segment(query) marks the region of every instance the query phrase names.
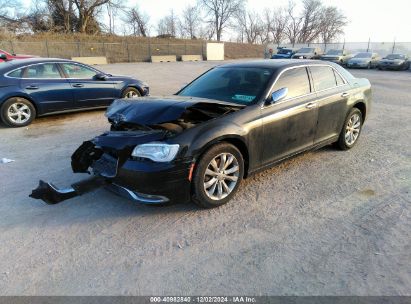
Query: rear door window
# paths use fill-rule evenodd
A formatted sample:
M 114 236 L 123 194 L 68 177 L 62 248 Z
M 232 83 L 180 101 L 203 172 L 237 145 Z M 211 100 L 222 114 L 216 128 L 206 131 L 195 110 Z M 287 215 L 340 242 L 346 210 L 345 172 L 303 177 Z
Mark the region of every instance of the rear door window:
M 39 64 L 30 66 L 25 69 L 23 77 L 25 78 L 46 79 L 55 79 L 62 78 L 62 77 L 60 73 L 56 64 L 52 63 L 48 63 L 46 64 Z
M 295 68 L 285 71 L 276 82 L 272 92 L 274 92 L 282 88 L 288 88 L 288 92 L 287 99 L 293 98 L 305 95 L 311 92 L 309 80 L 307 70 L 304 66 L 300 68 Z
M 336 75 L 335 77 L 334 71 L 331 67 L 327 66 L 310 66 L 310 69 L 314 84 L 315 91 L 319 91 L 332 88 L 337 86 Z

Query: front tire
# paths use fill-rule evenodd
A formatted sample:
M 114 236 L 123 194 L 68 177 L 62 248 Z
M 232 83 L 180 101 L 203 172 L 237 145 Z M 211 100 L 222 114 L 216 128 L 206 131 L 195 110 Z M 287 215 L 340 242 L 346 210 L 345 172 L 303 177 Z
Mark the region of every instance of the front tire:
M 123 91 L 122 98 L 126 98 L 126 99 L 130 98 L 134 98 L 141 97 L 141 94 L 139 90 L 133 87 L 130 87 Z
M 339 136 L 339 141 L 338 139 L 337 146 L 342 150 L 347 150 L 352 148 L 357 142 L 361 132 L 363 123 L 363 116 L 360 110 L 356 108 L 353 108 L 348 115 Z
M 197 163 L 193 178 L 192 189 L 192 201 L 196 204 L 204 208 L 212 208 L 220 206 L 227 203 L 236 193 L 244 175 L 244 161 L 241 152 L 233 145 L 226 143 L 220 143 L 213 146 L 203 154 Z
M 7 126 L 12 127 L 23 127 L 29 125 L 33 121 L 36 116 L 36 111 L 32 103 L 26 99 L 19 97 L 13 97 L 4 102 L 0 109 L 0 113 L 1 119 Z

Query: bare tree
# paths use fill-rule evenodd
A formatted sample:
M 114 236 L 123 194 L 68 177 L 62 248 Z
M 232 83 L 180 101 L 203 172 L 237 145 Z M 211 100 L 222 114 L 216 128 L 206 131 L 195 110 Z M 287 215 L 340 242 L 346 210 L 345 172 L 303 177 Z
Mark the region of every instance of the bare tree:
M 106 5 L 106 9 L 109 19 L 109 23 L 108 30 L 110 34 L 115 34 L 115 20 L 116 20 L 118 16 L 120 11 L 124 11 L 125 7 L 122 0 L 110 0 Z
M 283 40 L 284 39 L 286 27 L 289 19 L 285 9 L 283 8 L 279 8 L 273 11 L 273 25 L 271 29 L 271 31 L 273 38 L 273 42 L 279 45 Z
M 287 24 L 285 28 L 285 34 L 288 38 L 290 42 L 290 43 L 294 45 L 298 40 L 299 35 L 301 28 L 301 26 L 303 21 L 301 17 L 300 16 L 296 16 L 295 10 L 296 6 L 295 2 L 290 1 L 287 10 L 287 14 L 288 20 Z
M 139 7 L 135 7 L 130 9 L 126 11 L 126 16 L 125 21 L 131 26 L 133 31 L 133 35 L 146 37 L 148 36 L 149 28 L 149 16 L 146 14 L 140 11 Z
M 309 43 L 314 41 L 319 36 L 320 32 L 322 17 L 324 7 L 320 0 L 302 0 L 303 8 L 301 16 L 302 24 L 301 22 L 301 27 L 298 38 L 298 42 L 303 43 Z
M 177 32 L 177 29 L 178 19 L 173 10 L 172 9 L 168 15 L 160 19 L 157 26 L 157 31 L 159 36 L 170 36 L 175 37 Z
M 208 26 L 208 24 L 206 24 L 201 26 L 198 32 L 199 38 L 206 40 L 211 40 L 215 35 L 215 28 L 213 27 Z
M 181 32 L 183 37 L 188 37 L 192 39 L 196 38 L 196 35 L 199 29 L 200 23 L 201 25 L 201 20 L 200 7 L 197 5 L 187 5 L 183 10 L 182 15 L 182 19 L 181 17 L 180 24 Z
M 344 33 L 344 28 L 347 24 L 347 20 L 341 11 L 339 11 L 337 7 L 329 6 L 324 9 L 322 13 L 320 29 L 320 35 L 324 43 L 329 43 L 340 35 Z
M 222 32 L 227 26 L 230 19 L 240 10 L 244 7 L 244 0 L 198 0 L 199 2 L 205 10 L 207 15 L 210 15 L 210 18 L 208 19 L 208 23 L 213 26 L 217 37 L 217 41 L 221 41 Z
M 97 23 L 96 16 L 104 5 L 110 2 L 110 0 L 73 0 L 75 5 L 78 12 L 78 32 L 85 33 L 88 27 L 91 28 Z
M 0 30 L 7 30 L 11 32 L 18 32 L 26 21 L 26 17 L 27 17 L 24 13 L 22 9 L 21 2 L 18 0 L 14 1 L 4 0 L 0 0 Z
M 241 42 L 243 42 L 243 37 L 245 36 L 247 43 L 256 43 L 259 36 L 261 36 L 263 29 L 263 24 L 261 19 L 259 15 L 254 11 L 250 11 L 243 9 L 235 13 L 237 22 L 236 27 L 240 32 L 241 36 Z
M 45 0 L 46 5 L 51 18 L 53 23 L 53 31 L 69 33 L 75 31 L 77 27 L 78 19 L 74 11 L 73 0 Z

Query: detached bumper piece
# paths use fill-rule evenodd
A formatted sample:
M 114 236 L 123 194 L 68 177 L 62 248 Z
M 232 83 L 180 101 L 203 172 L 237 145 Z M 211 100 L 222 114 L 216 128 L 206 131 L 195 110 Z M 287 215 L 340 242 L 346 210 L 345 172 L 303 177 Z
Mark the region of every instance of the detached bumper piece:
M 108 182 L 104 177 L 95 176 L 88 179 L 72 184 L 70 188 L 63 189 L 59 189 L 51 183 L 47 183 L 41 180 L 39 182 L 39 186 L 35 189 L 34 189 L 30 195 L 30 197 L 43 200 L 46 204 L 56 204 L 66 200 L 92 191 L 100 187 L 104 186 L 108 184 Z

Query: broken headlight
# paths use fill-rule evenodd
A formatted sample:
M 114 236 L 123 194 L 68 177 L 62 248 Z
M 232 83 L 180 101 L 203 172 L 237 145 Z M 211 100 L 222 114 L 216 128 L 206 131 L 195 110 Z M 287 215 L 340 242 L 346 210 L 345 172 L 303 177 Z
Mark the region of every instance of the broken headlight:
M 153 142 L 154 143 L 149 143 L 136 146 L 132 152 L 132 156 L 135 157 L 147 158 L 152 160 L 156 162 L 168 162 L 173 160 L 177 154 L 179 148 L 179 144 L 167 144 L 163 143 Z

